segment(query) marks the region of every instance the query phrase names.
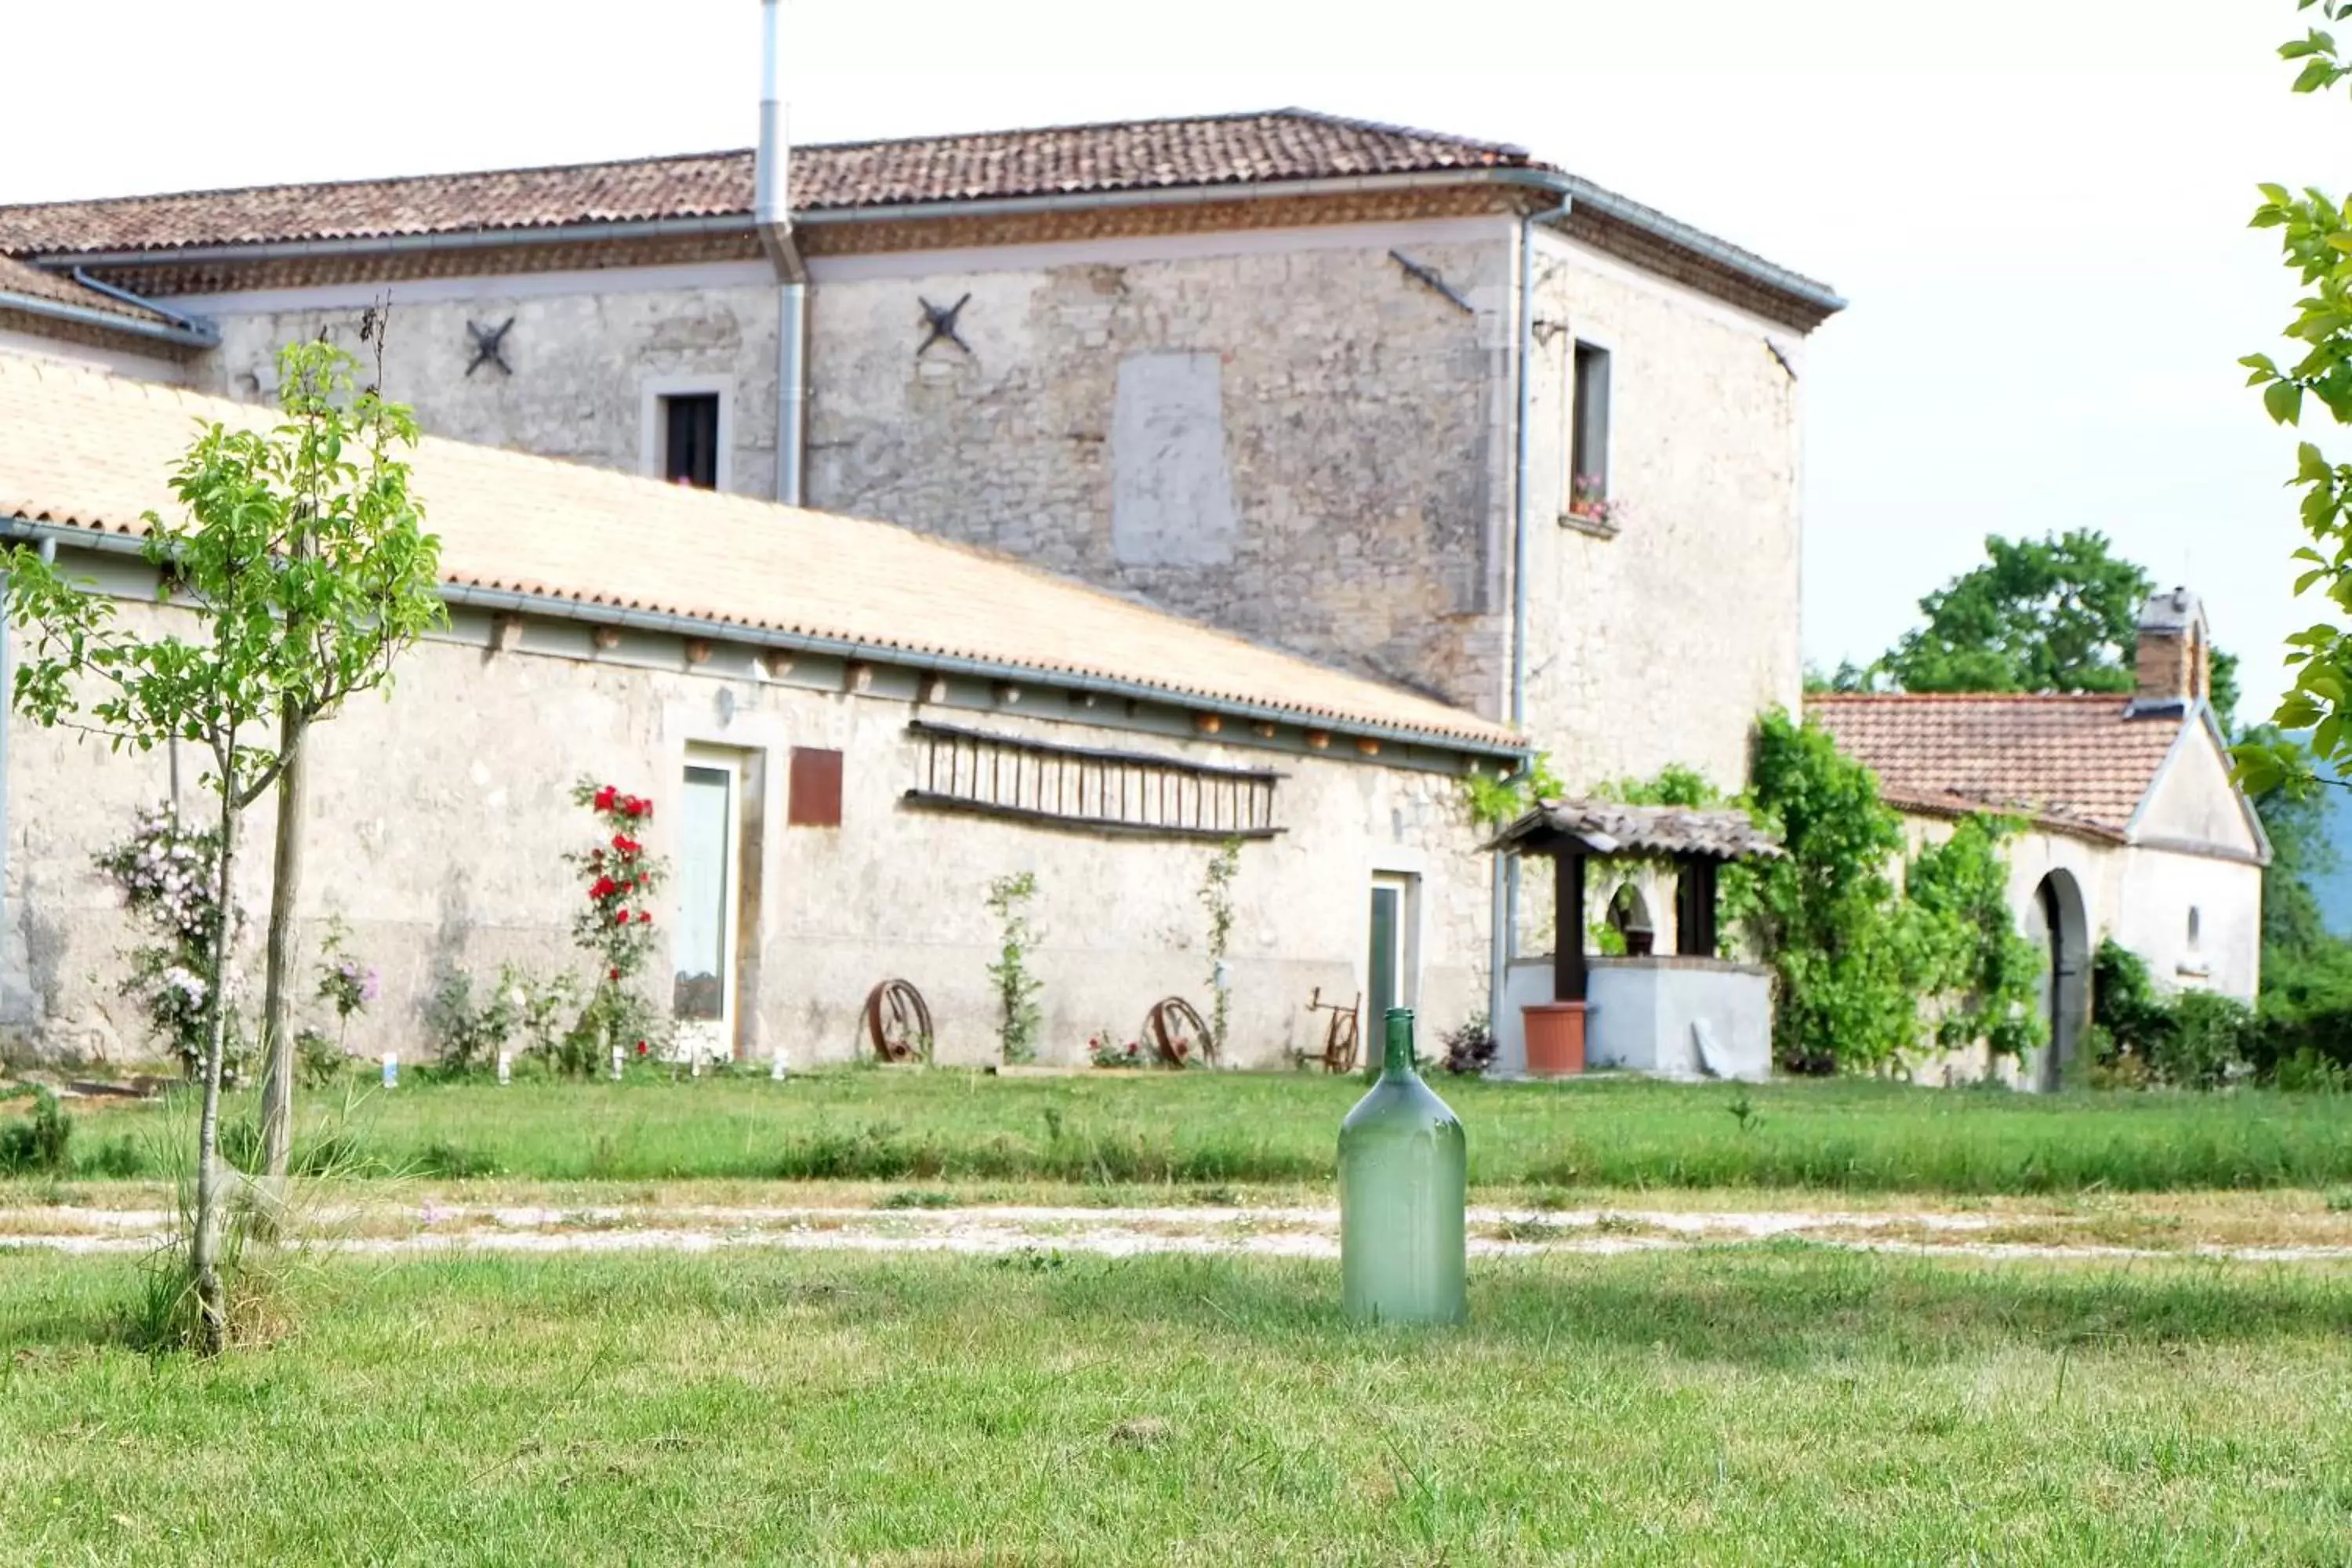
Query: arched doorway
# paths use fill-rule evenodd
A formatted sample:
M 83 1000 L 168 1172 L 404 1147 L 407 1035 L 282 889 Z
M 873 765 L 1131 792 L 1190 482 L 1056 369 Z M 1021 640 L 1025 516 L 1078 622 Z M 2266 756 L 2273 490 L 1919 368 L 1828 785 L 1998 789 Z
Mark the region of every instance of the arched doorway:
M 1633 956 L 1648 956 L 1654 952 L 1654 926 L 1646 899 L 1634 882 L 1629 880 L 1620 885 L 1610 900 L 1606 913 L 1607 921 L 1622 940 L 1624 952 Z
M 2076 1056 L 2088 1016 L 2090 959 L 2087 917 L 2078 881 L 2068 871 L 2053 869 L 2037 885 L 2021 924 L 2024 933 L 2043 954 L 2039 995 L 2049 1043 L 2028 1066 L 2028 1080 L 2036 1090 L 2056 1090 Z

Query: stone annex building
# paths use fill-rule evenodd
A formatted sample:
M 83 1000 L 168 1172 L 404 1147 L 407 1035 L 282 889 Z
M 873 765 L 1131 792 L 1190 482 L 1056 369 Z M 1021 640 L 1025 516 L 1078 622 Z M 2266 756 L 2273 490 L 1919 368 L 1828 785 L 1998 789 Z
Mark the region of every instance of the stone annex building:
M 2226 742 L 2210 704 L 2210 637 L 2200 601 L 2185 588 L 2156 595 L 2144 609 L 2137 633 L 2133 694 L 1811 694 L 1806 711 L 1879 777 L 1883 797 L 1906 816 L 1914 845 L 1946 835 L 1955 819 L 1988 810 L 2021 818 L 2023 831 L 2009 847 L 2011 901 L 2021 930 L 2048 953 L 2042 999 L 2053 1049 L 2024 1067 L 2037 1087 L 2054 1088 L 2076 1053 L 2091 1011 L 2091 963 L 2100 941 L 2110 938 L 2142 956 L 2162 986 L 2209 989 L 2251 1002 L 2259 990 L 2263 869 L 2272 852 L 2258 816 L 2232 779 Z M 1955 1065 L 1981 1072 L 1979 1061 Z
M 576 166 L 0 207 L 0 530 L 40 540 L 133 601 L 152 586 L 121 545 L 197 418 L 252 418 L 273 394 L 275 350 L 392 303 L 385 385 L 432 433 L 417 478 L 446 550 L 451 627 L 411 660 L 389 705 L 356 709 L 321 733 L 305 912 L 347 919 L 390 993 L 368 1047 L 414 1042 L 415 1009 L 441 973 L 561 959 L 572 891 L 555 858 L 585 830 L 565 793 L 591 772 L 657 799 L 656 848 L 678 861 L 678 975 L 724 1004 L 697 1026 L 737 1055 L 846 1056 L 874 984 L 905 977 L 929 998 L 943 1057 L 992 1053 L 991 879 L 1034 871 L 1048 1055 L 1073 1056 L 1097 1029 L 1129 1035 L 1160 995 L 1208 999 L 1200 882 L 1216 841 L 1244 837 L 1229 970 L 1235 1056 L 1262 1062 L 1320 1037 L 1309 997 L 1415 1002 L 1437 1029 L 1489 1006 L 1512 933 L 1511 889 L 1459 808 L 1459 778 L 1543 747 L 1575 784 L 1689 764 L 1737 788 L 1754 714 L 1800 702 L 1801 402 L 1807 336 L 1843 303 L 1825 287 L 1505 145 L 1287 110 Z M 8 741 L 0 1022 L 58 1048 L 126 1053 L 138 1025 L 109 980 L 124 928 L 89 858 L 168 784 L 164 759 L 128 760 L 18 724 Z

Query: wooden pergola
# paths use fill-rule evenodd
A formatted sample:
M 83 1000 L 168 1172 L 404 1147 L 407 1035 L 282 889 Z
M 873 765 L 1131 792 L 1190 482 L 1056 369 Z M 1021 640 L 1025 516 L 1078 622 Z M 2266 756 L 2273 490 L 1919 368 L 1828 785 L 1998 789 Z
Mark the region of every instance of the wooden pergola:
M 1636 858 L 1671 862 L 1677 868 L 1675 955 L 1685 957 L 1715 957 L 1718 938 L 1717 872 L 1726 862 L 1776 857 L 1782 853 L 1777 841 L 1738 810 L 1634 805 L 1605 801 L 1566 799 L 1540 804 L 1503 829 L 1489 847 L 1551 857 L 1555 863 L 1555 921 L 1554 1000 L 1562 1003 L 1585 1002 L 1589 986 L 1584 914 L 1587 859 Z

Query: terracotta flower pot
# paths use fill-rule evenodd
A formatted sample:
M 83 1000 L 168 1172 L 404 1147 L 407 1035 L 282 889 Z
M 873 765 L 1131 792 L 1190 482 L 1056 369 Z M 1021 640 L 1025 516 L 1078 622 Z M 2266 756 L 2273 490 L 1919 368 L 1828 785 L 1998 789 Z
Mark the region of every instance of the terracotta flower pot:
M 1585 1069 L 1588 1004 L 1580 1002 L 1556 1002 L 1524 1006 L 1523 1013 L 1528 1072 L 1538 1077 L 1580 1074 Z

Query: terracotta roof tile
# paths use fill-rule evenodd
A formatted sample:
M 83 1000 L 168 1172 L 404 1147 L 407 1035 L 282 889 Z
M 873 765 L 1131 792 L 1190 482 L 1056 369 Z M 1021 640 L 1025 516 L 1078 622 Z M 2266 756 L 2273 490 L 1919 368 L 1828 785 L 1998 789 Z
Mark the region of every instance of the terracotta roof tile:
M 2142 801 L 2183 726 L 2179 714 L 2129 718 L 2126 695 L 1898 694 L 1889 695 L 1817 694 L 1806 698 L 1806 713 L 1829 731 L 1843 751 L 1874 770 L 1889 802 L 1932 811 L 1998 810 L 2025 815 L 2052 826 L 2119 838 Z
M 702 491 L 561 461 L 428 437 L 415 455 L 415 477 L 450 582 L 598 606 L 658 611 L 781 637 L 839 641 L 886 657 L 966 658 L 1011 668 L 1106 679 L 1215 704 L 1286 712 L 1307 723 L 1433 737 L 1488 752 L 1519 749 L 1513 732 L 1454 707 L 1318 666 L 992 554 L 882 523 Z M 200 421 L 263 426 L 275 411 L 21 357 L 0 354 L 0 515 L 111 531 L 139 532 L 144 510 L 172 511 L 166 478 Z
M 1538 165 L 1517 147 L 1292 110 L 1257 113 L 1014 131 L 793 148 L 790 202 L 796 213 L 969 199 Z M 612 163 L 0 206 L 0 253 L 43 255 L 556 226 L 651 219 L 750 215 L 753 197 L 753 153 L 736 151 Z

